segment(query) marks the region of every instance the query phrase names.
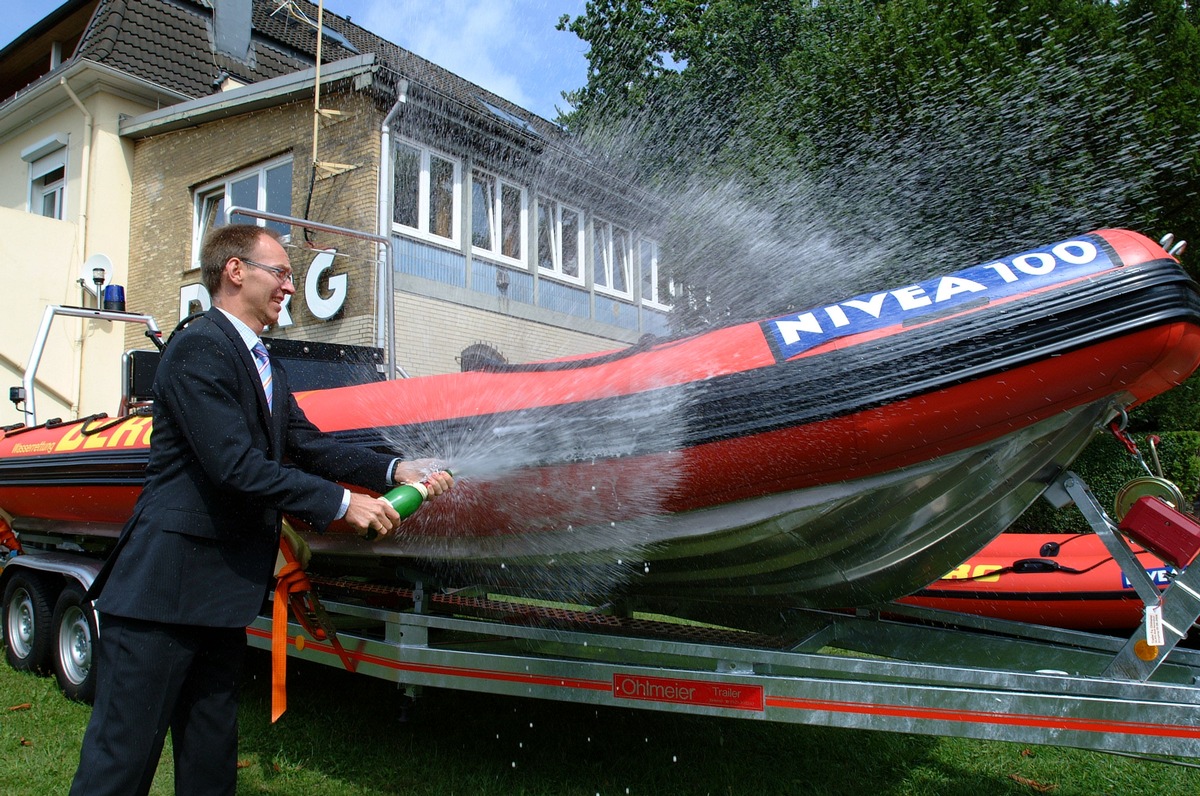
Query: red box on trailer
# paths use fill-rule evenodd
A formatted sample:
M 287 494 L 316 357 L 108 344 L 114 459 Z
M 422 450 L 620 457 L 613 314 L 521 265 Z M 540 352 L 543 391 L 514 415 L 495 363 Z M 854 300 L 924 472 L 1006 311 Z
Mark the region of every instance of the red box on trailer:
M 1144 496 L 1136 501 L 1130 508 L 1119 526 L 1121 531 L 1165 561 L 1177 567 L 1188 566 L 1200 551 L 1200 523 L 1175 509 L 1159 498 L 1151 496 Z

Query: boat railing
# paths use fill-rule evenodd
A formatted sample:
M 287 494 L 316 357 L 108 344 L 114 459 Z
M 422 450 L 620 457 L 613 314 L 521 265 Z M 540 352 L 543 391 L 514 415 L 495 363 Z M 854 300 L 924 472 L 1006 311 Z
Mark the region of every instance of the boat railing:
M 42 359 L 51 326 L 56 317 L 73 317 L 89 321 L 103 321 L 141 324 L 146 327 L 146 334 L 157 346 L 161 346 L 161 331 L 152 316 L 116 310 L 58 305 L 50 305 L 46 308 L 28 360 L 21 386 L 10 391 L 10 399 L 26 417 L 25 425 L 31 427 L 39 424 L 36 406 L 36 375 Z M 132 404 L 129 395 L 122 395 L 120 414 L 126 413 Z M 128 391 L 128 379 L 122 386 L 123 393 Z

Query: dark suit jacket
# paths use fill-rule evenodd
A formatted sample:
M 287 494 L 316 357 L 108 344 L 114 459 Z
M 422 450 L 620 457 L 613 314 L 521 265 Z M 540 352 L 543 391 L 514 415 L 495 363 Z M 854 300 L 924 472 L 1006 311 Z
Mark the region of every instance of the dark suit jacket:
M 394 457 L 334 440 L 309 422 L 289 391 L 285 369 L 273 362 L 274 413 L 269 411 L 253 358 L 230 321 L 215 308 L 171 337 L 155 375 L 152 443 L 143 490 L 114 550 L 91 589 L 99 612 L 160 622 L 222 627 L 247 626 L 259 612 L 272 576 L 278 544 L 281 511 L 292 514 L 322 531 L 332 522 L 344 496 L 338 480 L 381 492 L 388 488 L 388 467 Z

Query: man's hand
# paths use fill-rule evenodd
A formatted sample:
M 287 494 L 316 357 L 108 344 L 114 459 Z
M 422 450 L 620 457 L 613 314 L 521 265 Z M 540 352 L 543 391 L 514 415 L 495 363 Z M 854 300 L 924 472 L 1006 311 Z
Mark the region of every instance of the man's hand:
M 444 468 L 444 463 L 436 459 L 420 459 L 416 460 L 397 462 L 392 475 L 393 481 L 398 484 L 422 482 L 427 488 L 427 499 L 431 499 L 443 494 L 453 486 L 454 482 L 452 475 Z
M 359 493 L 351 492 L 350 504 L 343 519 L 361 535 L 368 540 L 387 535 L 401 519 L 395 509 L 385 501 Z

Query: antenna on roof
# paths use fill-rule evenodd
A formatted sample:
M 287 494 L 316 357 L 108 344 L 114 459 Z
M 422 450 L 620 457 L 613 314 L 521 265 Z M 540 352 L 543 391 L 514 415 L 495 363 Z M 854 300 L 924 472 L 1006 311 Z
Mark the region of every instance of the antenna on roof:
M 286 9 L 288 15 L 306 23 L 315 28 L 318 28 L 318 23 L 309 18 L 294 0 L 281 0 L 275 9 L 270 15 L 273 16 Z

